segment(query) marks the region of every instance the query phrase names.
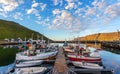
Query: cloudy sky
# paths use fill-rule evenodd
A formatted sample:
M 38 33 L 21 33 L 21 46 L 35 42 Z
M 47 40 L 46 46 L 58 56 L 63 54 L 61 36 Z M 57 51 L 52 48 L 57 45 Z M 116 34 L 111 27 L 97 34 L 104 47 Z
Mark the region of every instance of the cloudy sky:
M 71 39 L 75 37 L 89 35 L 87 34 L 91 34 L 103 32 L 111 32 L 115 31 L 120 30 L 120 0 L 0 0 L 0 19 L 14 21 L 28 28 L 36 31 L 43 34 L 51 39 L 58 40 Z

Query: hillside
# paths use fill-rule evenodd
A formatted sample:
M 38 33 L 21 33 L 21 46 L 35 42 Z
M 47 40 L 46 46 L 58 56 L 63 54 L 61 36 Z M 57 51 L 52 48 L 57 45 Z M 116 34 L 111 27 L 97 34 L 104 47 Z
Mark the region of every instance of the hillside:
M 85 40 L 90 41 L 96 40 L 96 38 L 98 37 L 97 41 L 98 40 L 99 41 L 118 41 L 120 37 L 117 35 L 119 35 L 118 32 L 112 32 L 110 33 L 100 33 L 96 34 L 88 35 L 84 37 L 82 37 L 78 38 L 82 41 L 87 41 Z M 98 35 L 99 35 L 100 36 L 98 36 Z
M 0 21 L 0 41 L 6 38 L 18 38 L 19 37 L 23 39 L 26 37 L 28 39 L 29 37 L 30 39 L 33 33 L 33 39 L 37 39 L 39 34 L 40 39 L 42 36 L 43 35 L 39 33 L 34 31 L 22 26 L 19 24 L 11 21 L 1 20 Z M 44 39 L 47 39 L 47 37 L 43 36 Z

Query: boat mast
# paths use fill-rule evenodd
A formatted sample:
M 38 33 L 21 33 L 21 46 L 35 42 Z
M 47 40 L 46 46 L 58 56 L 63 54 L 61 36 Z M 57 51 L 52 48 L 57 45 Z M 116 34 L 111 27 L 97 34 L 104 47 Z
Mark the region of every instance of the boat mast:
M 96 47 L 96 46 L 98 39 L 100 35 L 100 33 L 98 33 L 95 39 L 95 49 Z
M 118 29 L 118 37 L 119 47 L 120 45 L 120 33 Z
M 32 32 L 31 39 L 33 39 L 34 32 L 33 34 Z
M 26 43 L 27 45 L 26 36 L 25 38 L 25 51 L 26 49 L 26 45 L 27 47 Z

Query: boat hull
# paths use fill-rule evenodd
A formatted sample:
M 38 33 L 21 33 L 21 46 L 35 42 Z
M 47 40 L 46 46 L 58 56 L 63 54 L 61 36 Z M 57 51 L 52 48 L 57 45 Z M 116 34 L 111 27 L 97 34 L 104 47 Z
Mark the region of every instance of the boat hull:
M 31 60 L 42 60 L 47 59 L 53 57 L 57 54 L 57 51 L 52 52 L 42 53 L 41 53 L 34 56 L 30 56 L 24 55 L 20 53 L 16 54 L 16 60 L 28 60 L 26 61 Z
M 89 62 L 101 62 L 101 58 L 98 58 L 86 57 L 79 55 L 68 55 L 68 57 L 71 61 L 75 61 L 84 62 L 82 61 Z
M 85 62 L 75 62 L 74 60 L 73 64 L 74 66 L 83 68 L 90 69 L 103 69 L 103 67 L 98 64 Z
M 28 68 L 16 68 L 15 70 L 15 74 L 42 74 L 48 69 L 45 67 L 30 67 Z
M 43 60 L 36 60 L 34 61 L 26 61 L 22 62 L 22 61 L 18 63 L 16 63 L 16 67 L 27 67 L 39 65 L 43 63 Z

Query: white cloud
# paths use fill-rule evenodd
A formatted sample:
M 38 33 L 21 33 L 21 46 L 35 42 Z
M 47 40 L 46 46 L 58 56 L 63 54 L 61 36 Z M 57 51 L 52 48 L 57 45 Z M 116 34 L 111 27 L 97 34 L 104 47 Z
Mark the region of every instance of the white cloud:
M 33 14 L 39 19 L 41 19 L 41 17 L 38 10 L 34 8 L 30 8 L 32 9 L 27 10 L 27 14 Z
M 96 0 L 93 1 L 95 2 L 92 2 L 92 4 L 93 6 L 98 8 L 98 10 L 100 10 L 105 7 L 106 7 L 106 4 L 104 0 L 100 1 Z
M 14 19 L 23 20 L 22 17 L 23 16 L 22 13 L 18 12 L 15 12 L 17 13 L 13 15 Z
M 8 13 L 6 12 L 12 11 L 18 7 L 22 2 L 23 4 L 23 0 L 18 1 L 14 0 L 0 0 L 0 5 L 1 3 L 0 9 L 1 7 L 4 11 L 4 12 Z
M 32 3 L 34 4 L 32 4 L 30 9 L 27 10 L 27 14 L 33 14 L 38 18 L 36 19 L 41 20 L 42 17 L 40 15 L 40 11 L 44 11 L 47 5 L 47 4 L 42 3 L 38 3 L 34 0 L 33 1 Z M 37 8 L 40 7 L 40 9 Z
M 41 25 L 44 26 L 49 26 L 50 24 L 50 20 L 48 16 L 46 19 L 42 20 L 37 20 L 35 21 L 36 23 Z
M 55 0 L 53 1 L 55 6 L 59 4 L 62 5 L 63 4 L 63 0 Z
M 52 12 L 54 15 L 59 14 L 62 12 L 58 9 L 53 10 Z
M 120 7 L 120 2 L 112 5 L 109 5 L 105 10 L 104 14 L 105 14 L 112 18 L 119 17 L 120 15 L 120 9 L 119 11 Z
M 88 9 L 86 11 L 85 16 L 97 15 L 96 14 L 96 8 L 88 7 Z
M 47 4 L 40 3 L 41 12 L 42 11 L 44 11 L 45 7 L 46 9 Z
M 38 3 L 33 3 L 32 5 L 32 9 L 34 7 L 36 7 L 40 4 Z
M 53 24 L 49 26 L 49 29 L 57 29 L 68 30 L 70 32 L 80 32 L 82 27 L 81 26 L 81 22 L 79 18 L 75 17 L 69 12 L 65 10 L 63 10 L 58 14 L 60 15 L 55 15 L 57 16 L 53 19 L 52 23 Z M 55 13 L 54 12 L 54 14 L 55 14 Z
M 65 9 L 69 9 L 69 10 L 74 8 L 74 9 L 78 8 L 79 5 L 81 5 L 81 3 L 75 0 L 66 0 L 67 2 L 67 6 L 66 4 Z
M 75 5 L 75 3 L 71 2 L 69 3 L 68 4 L 65 8 L 66 9 L 73 9 Z
M 31 14 L 37 11 L 35 8 L 30 8 L 32 9 L 27 10 L 27 14 Z

